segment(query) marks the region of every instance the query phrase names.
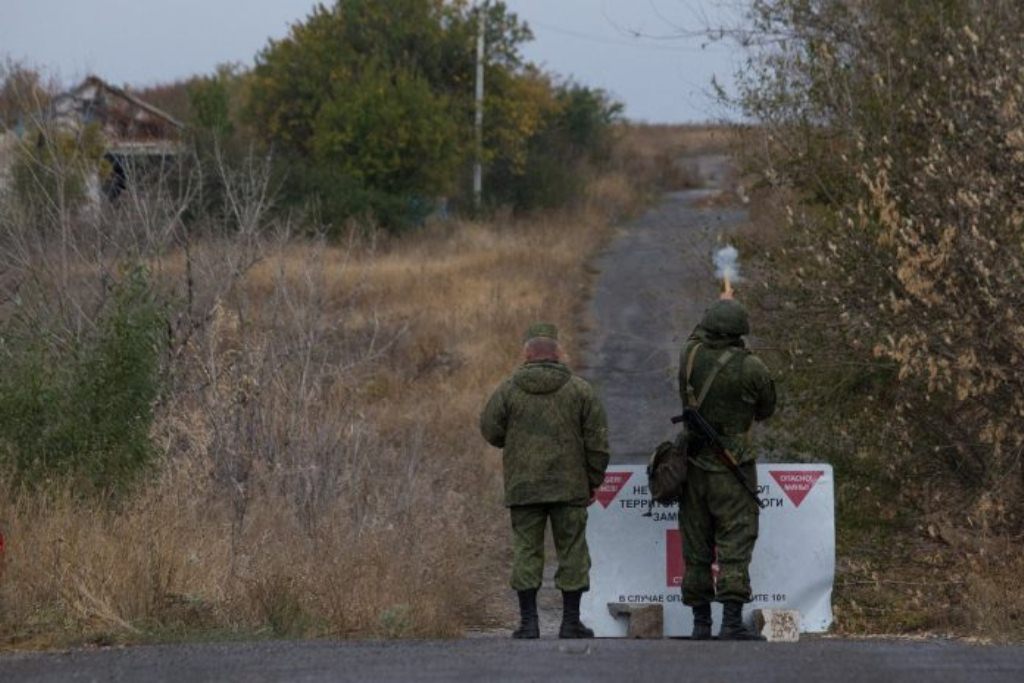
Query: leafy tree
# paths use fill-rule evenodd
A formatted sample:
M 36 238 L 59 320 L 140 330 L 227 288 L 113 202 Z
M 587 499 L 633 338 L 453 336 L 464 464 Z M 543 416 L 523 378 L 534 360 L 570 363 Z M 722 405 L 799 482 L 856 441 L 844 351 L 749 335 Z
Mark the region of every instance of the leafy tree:
M 248 113 L 255 127 L 272 145 L 287 167 L 286 196 L 301 202 L 312 190 L 331 220 L 366 209 L 393 226 L 410 220 L 409 206 L 416 201 L 457 190 L 460 173 L 472 151 L 473 88 L 477 18 L 468 3 L 431 0 L 341 0 L 330 8 L 320 5 L 282 41 L 272 41 L 260 55 L 252 73 Z M 522 63 L 517 47 L 531 34 L 500 1 L 488 6 L 489 76 L 493 78 L 495 97 L 500 99 L 502 81 L 511 81 Z M 508 136 L 498 131 L 489 141 L 505 144 Z
M 213 76 L 195 78 L 188 83 L 187 88 L 190 118 L 189 124 L 192 129 L 222 137 L 230 136 L 234 131 L 235 127 L 232 114 L 232 92 L 238 79 L 237 70 L 230 65 L 222 65 Z
M 451 102 L 444 94 L 435 92 L 424 78 L 406 70 L 389 70 L 367 66 L 360 80 L 343 94 L 325 104 L 315 122 L 313 156 L 320 162 L 334 165 L 348 175 L 367 186 L 398 194 L 408 190 L 435 193 L 450 191 L 450 179 L 459 155 L 456 124 L 450 118 Z
M 506 147 L 513 153 L 491 160 L 491 201 L 510 205 L 517 209 L 553 208 L 567 204 L 581 197 L 591 173 L 609 160 L 613 139 L 614 126 L 620 119 L 623 107 L 602 91 L 571 83 L 555 86 L 538 74 L 533 81 L 520 79 L 522 96 L 517 99 L 525 104 L 525 113 L 520 109 L 519 120 L 525 124 L 521 139 Z

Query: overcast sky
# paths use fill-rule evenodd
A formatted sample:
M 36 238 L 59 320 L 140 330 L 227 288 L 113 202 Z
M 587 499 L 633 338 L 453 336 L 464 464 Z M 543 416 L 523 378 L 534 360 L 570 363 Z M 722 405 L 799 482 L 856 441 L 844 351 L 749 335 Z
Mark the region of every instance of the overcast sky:
M 310 0 L 0 0 L 0 54 L 49 68 L 68 84 L 92 73 L 118 84 L 145 85 L 212 71 L 217 64 L 227 62 L 250 63 L 269 38 L 286 35 L 289 25 L 306 17 L 315 3 Z M 723 0 L 507 0 L 507 4 L 532 26 L 537 39 L 524 49 L 528 58 L 585 84 L 605 88 L 625 102 L 629 118 L 657 122 L 697 121 L 720 118 L 723 114 L 707 93 L 713 75 L 728 84 L 737 65 L 735 51 L 724 45 L 703 46 L 700 39 L 664 39 L 679 32 L 674 27 L 693 28 L 737 20 L 735 10 L 722 10 Z

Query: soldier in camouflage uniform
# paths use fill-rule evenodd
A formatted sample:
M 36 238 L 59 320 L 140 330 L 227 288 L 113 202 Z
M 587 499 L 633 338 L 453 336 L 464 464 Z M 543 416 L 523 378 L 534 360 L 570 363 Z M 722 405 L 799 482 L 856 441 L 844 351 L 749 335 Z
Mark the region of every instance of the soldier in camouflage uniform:
M 594 633 L 580 622 L 579 611 L 582 593 L 589 589 L 590 558 L 586 540 L 587 508 L 603 479 L 609 459 L 606 416 L 601 402 L 589 383 L 575 375 L 563 364 L 555 326 L 541 323 L 529 328 L 524 349 L 525 363 L 492 394 L 480 418 L 481 432 L 488 443 L 503 450 L 505 504 L 510 508 L 514 551 L 511 586 L 517 591 L 522 621 L 513 638 L 539 638 L 539 627 L 536 598 L 543 578 L 545 529 L 549 519 L 559 562 L 554 583 L 563 593 L 563 617 L 559 634 L 560 638 L 591 638 Z
M 711 638 L 711 601 L 723 602 L 723 619 L 719 639 L 748 640 L 760 638 L 742 625 L 742 607 L 752 598 L 748 568 L 758 533 L 759 509 L 749 494 L 707 445 L 697 442 L 690 454 L 690 465 L 680 505 L 680 525 L 686 569 L 682 587 L 684 603 L 692 608 L 694 617 L 693 639 Z M 735 456 L 748 480 L 756 486 L 756 455 L 749 444 L 749 433 L 753 423 L 772 416 L 776 401 L 774 383 L 765 364 L 744 346 L 743 336 L 750 333 L 747 309 L 724 294 L 723 299 L 712 305 L 684 347 L 680 361 L 679 386 L 683 405 L 697 408 Z M 719 573 L 716 581 L 711 574 L 716 548 Z

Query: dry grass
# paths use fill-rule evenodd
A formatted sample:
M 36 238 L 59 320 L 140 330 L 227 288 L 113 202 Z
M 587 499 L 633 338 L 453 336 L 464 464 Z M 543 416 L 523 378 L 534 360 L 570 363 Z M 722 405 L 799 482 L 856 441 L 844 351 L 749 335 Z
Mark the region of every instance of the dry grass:
M 628 177 L 636 179 L 650 194 L 699 187 L 703 184 L 700 172 L 691 159 L 698 156 L 728 153 L 736 138 L 736 131 L 731 127 L 708 125 L 667 125 L 627 124 L 622 126 L 615 165 Z
M 687 125 L 653 124 L 633 124 L 625 127 L 623 147 L 645 157 L 652 158 L 667 151 L 683 156 L 694 156 L 704 154 L 716 154 L 728 152 L 736 137 L 736 131 L 731 127 L 706 124 Z
M 383 245 L 366 238 L 345 246 L 293 241 L 261 245 L 251 267 L 224 281 L 240 248 L 212 240 L 191 247 L 190 317 L 203 323 L 177 347 L 170 384 L 153 433 L 167 463 L 143 491 L 115 506 L 83 498 L 66 489 L 39 496 L 3 487 L 0 513 L 8 545 L 0 587 L 0 644 L 9 647 L 45 647 L 83 641 L 109 642 L 218 635 L 447 637 L 502 619 L 506 606 L 506 517 L 500 501 L 500 455 L 479 438 L 476 425 L 481 402 L 517 361 L 522 330 L 535 319 L 553 320 L 565 328 L 570 350 L 575 346 L 588 286 L 585 262 L 607 235 L 608 219 L 630 195 L 616 179 L 597 191 L 587 211 L 523 223 L 448 223 Z M 174 249 L 151 261 L 170 302 L 184 300 L 186 257 Z

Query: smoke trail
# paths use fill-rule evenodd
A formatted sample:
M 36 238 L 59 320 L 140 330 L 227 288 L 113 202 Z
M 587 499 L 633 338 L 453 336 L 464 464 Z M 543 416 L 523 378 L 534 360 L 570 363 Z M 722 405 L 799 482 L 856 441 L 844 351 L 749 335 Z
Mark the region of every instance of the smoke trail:
M 726 291 L 731 291 L 731 285 L 742 280 L 739 269 L 738 256 L 738 250 L 730 245 L 728 245 L 716 251 L 713 258 L 716 278 L 722 280 Z

